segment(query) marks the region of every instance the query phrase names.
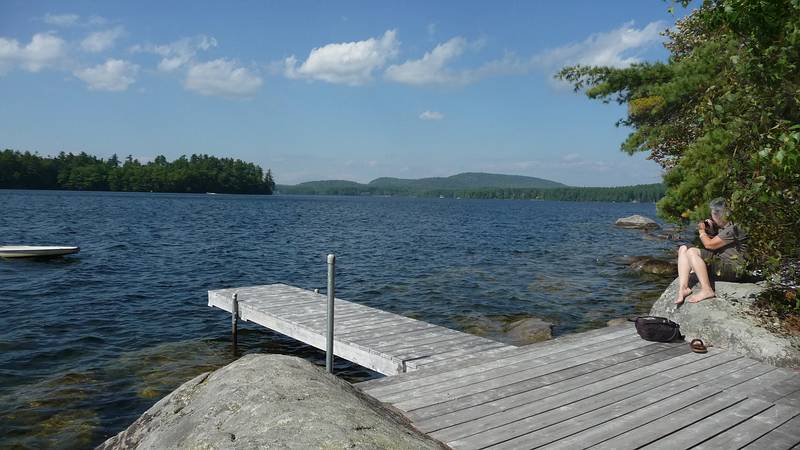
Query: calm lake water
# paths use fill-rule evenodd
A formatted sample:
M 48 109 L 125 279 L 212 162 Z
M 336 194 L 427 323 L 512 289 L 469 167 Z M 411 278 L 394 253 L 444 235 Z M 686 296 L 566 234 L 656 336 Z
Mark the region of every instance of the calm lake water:
M 80 245 L 80 254 L 52 260 L 0 260 L 0 446 L 27 448 L 87 448 L 122 430 L 160 398 L 191 377 L 230 362 L 229 315 L 206 306 L 208 289 L 282 282 L 306 288 L 326 286 L 325 254 L 337 254 L 337 293 L 339 297 L 460 330 L 471 330 L 488 319 L 500 323 L 532 315 L 555 323 L 555 335 L 603 326 L 608 319 L 646 312 L 670 280 L 633 275 L 624 263 L 624 255 L 660 255 L 675 248 L 675 243 L 643 239 L 640 232 L 613 228 L 614 219 L 635 213 L 655 217 L 654 204 L 579 203 L 531 201 L 104 193 L 29 191 L 0 191 L 0 245 Z M 240 339 L 243 352 L 275 352 L 303 356 L 324 366 L 324 354 L 265 330 L 245 325 Z M 374 373 L 337 359 L 337 372 L 351 381 L 374 377 Z

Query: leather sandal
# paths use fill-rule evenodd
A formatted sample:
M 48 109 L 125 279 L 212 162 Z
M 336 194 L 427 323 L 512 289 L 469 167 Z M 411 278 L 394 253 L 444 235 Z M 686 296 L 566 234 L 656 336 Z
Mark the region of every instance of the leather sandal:
M 707 350 L 708 351 L 706 346 L 701 339 L 693 339 L 690 343 L 690 347 L 693 352 L 698 353 L 707 353 Z

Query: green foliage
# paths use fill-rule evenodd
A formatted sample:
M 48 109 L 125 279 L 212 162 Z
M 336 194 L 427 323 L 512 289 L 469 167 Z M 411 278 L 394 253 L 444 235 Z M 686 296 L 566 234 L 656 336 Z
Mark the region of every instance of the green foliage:
M 33 189 L 50 189 L 114 191 L 173 192 L 202 193 L 208 192 L 258 194 L 271 194 L 275 185 L 270 169 L 265 175 L 259 166 L 236 159 L 224 158 L 202 155 L 183 156 L 169 163 L 163 155 L 144 165 L 130 155 L 121 165 L 116 154 L 107 160 L 81 152 L 77 155 L 62 152 L 55 158 L 44 157 L 28 152 L 6 150 L 0 153 L 0 188 Z
M 628 105 L 628 115 L 617 123 L 634 129 L 620 148 L 629 153 L 648 151 L 651 159 L 665 167 L 666 196 L 658 203 L 659 215 L 674 222 L 707 218 L 709 199 L 721 196 L 728 198 L 732 209 L 732 219 L 750 230 L 752 257 L 757 263 L 775 271 L 782 260 L 800 257 L 800 98 L 800 2 L 793 0 L 708 0 L 665 33 L 670 57 L 668 63 L 643 63 L 624 68 L 574 66 L 563 69 L 557 76 L 574 84 L 576 90 L 583 90 L 591 98 Z

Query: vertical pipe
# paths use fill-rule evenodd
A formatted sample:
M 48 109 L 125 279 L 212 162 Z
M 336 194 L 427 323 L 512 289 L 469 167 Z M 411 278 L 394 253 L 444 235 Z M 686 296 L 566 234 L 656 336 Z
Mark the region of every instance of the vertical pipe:
M 234 292 L 232 299 L 231 319 L 232 331 L 232 344 L 234 355 L 236 355 L 237 349 L 238 319 L 239 311 L 238 296 L 238 292 Z
M 333 346 L 334 320 L 335 277 L 335 254 L 328 254 L 327 257 L 328 275 L 327 300 L 327 313 L 326 358 L 326 369 L 328 373 L 333 373 L 333 362 L 334 350 Z

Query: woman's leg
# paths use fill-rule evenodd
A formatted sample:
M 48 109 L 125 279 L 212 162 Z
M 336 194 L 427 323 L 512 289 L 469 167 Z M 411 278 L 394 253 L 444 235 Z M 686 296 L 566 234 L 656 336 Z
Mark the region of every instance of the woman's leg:
M 679 286 L 677 292 L 677 296 L 675 300 L 675 304 L 679 304 L 683 303 L 685 297 L 691 293 L 691 290 L 688 286 L 691 266 L 688 254 L 688 249 L 685 245 L 679 246 L 678 255 L 678 266 Z
M 701 255 L 699 249 L 695 248 L 691 248 L 687 250 L 687 254 L 690 264 L 696 275 L 701 286 L 701 290 L 697 293 L 688 297 L 688 301 L 692 303 L 698 302 L 702 300 L 715 297 L 715 293 L 711 286 L 706 264 Z

